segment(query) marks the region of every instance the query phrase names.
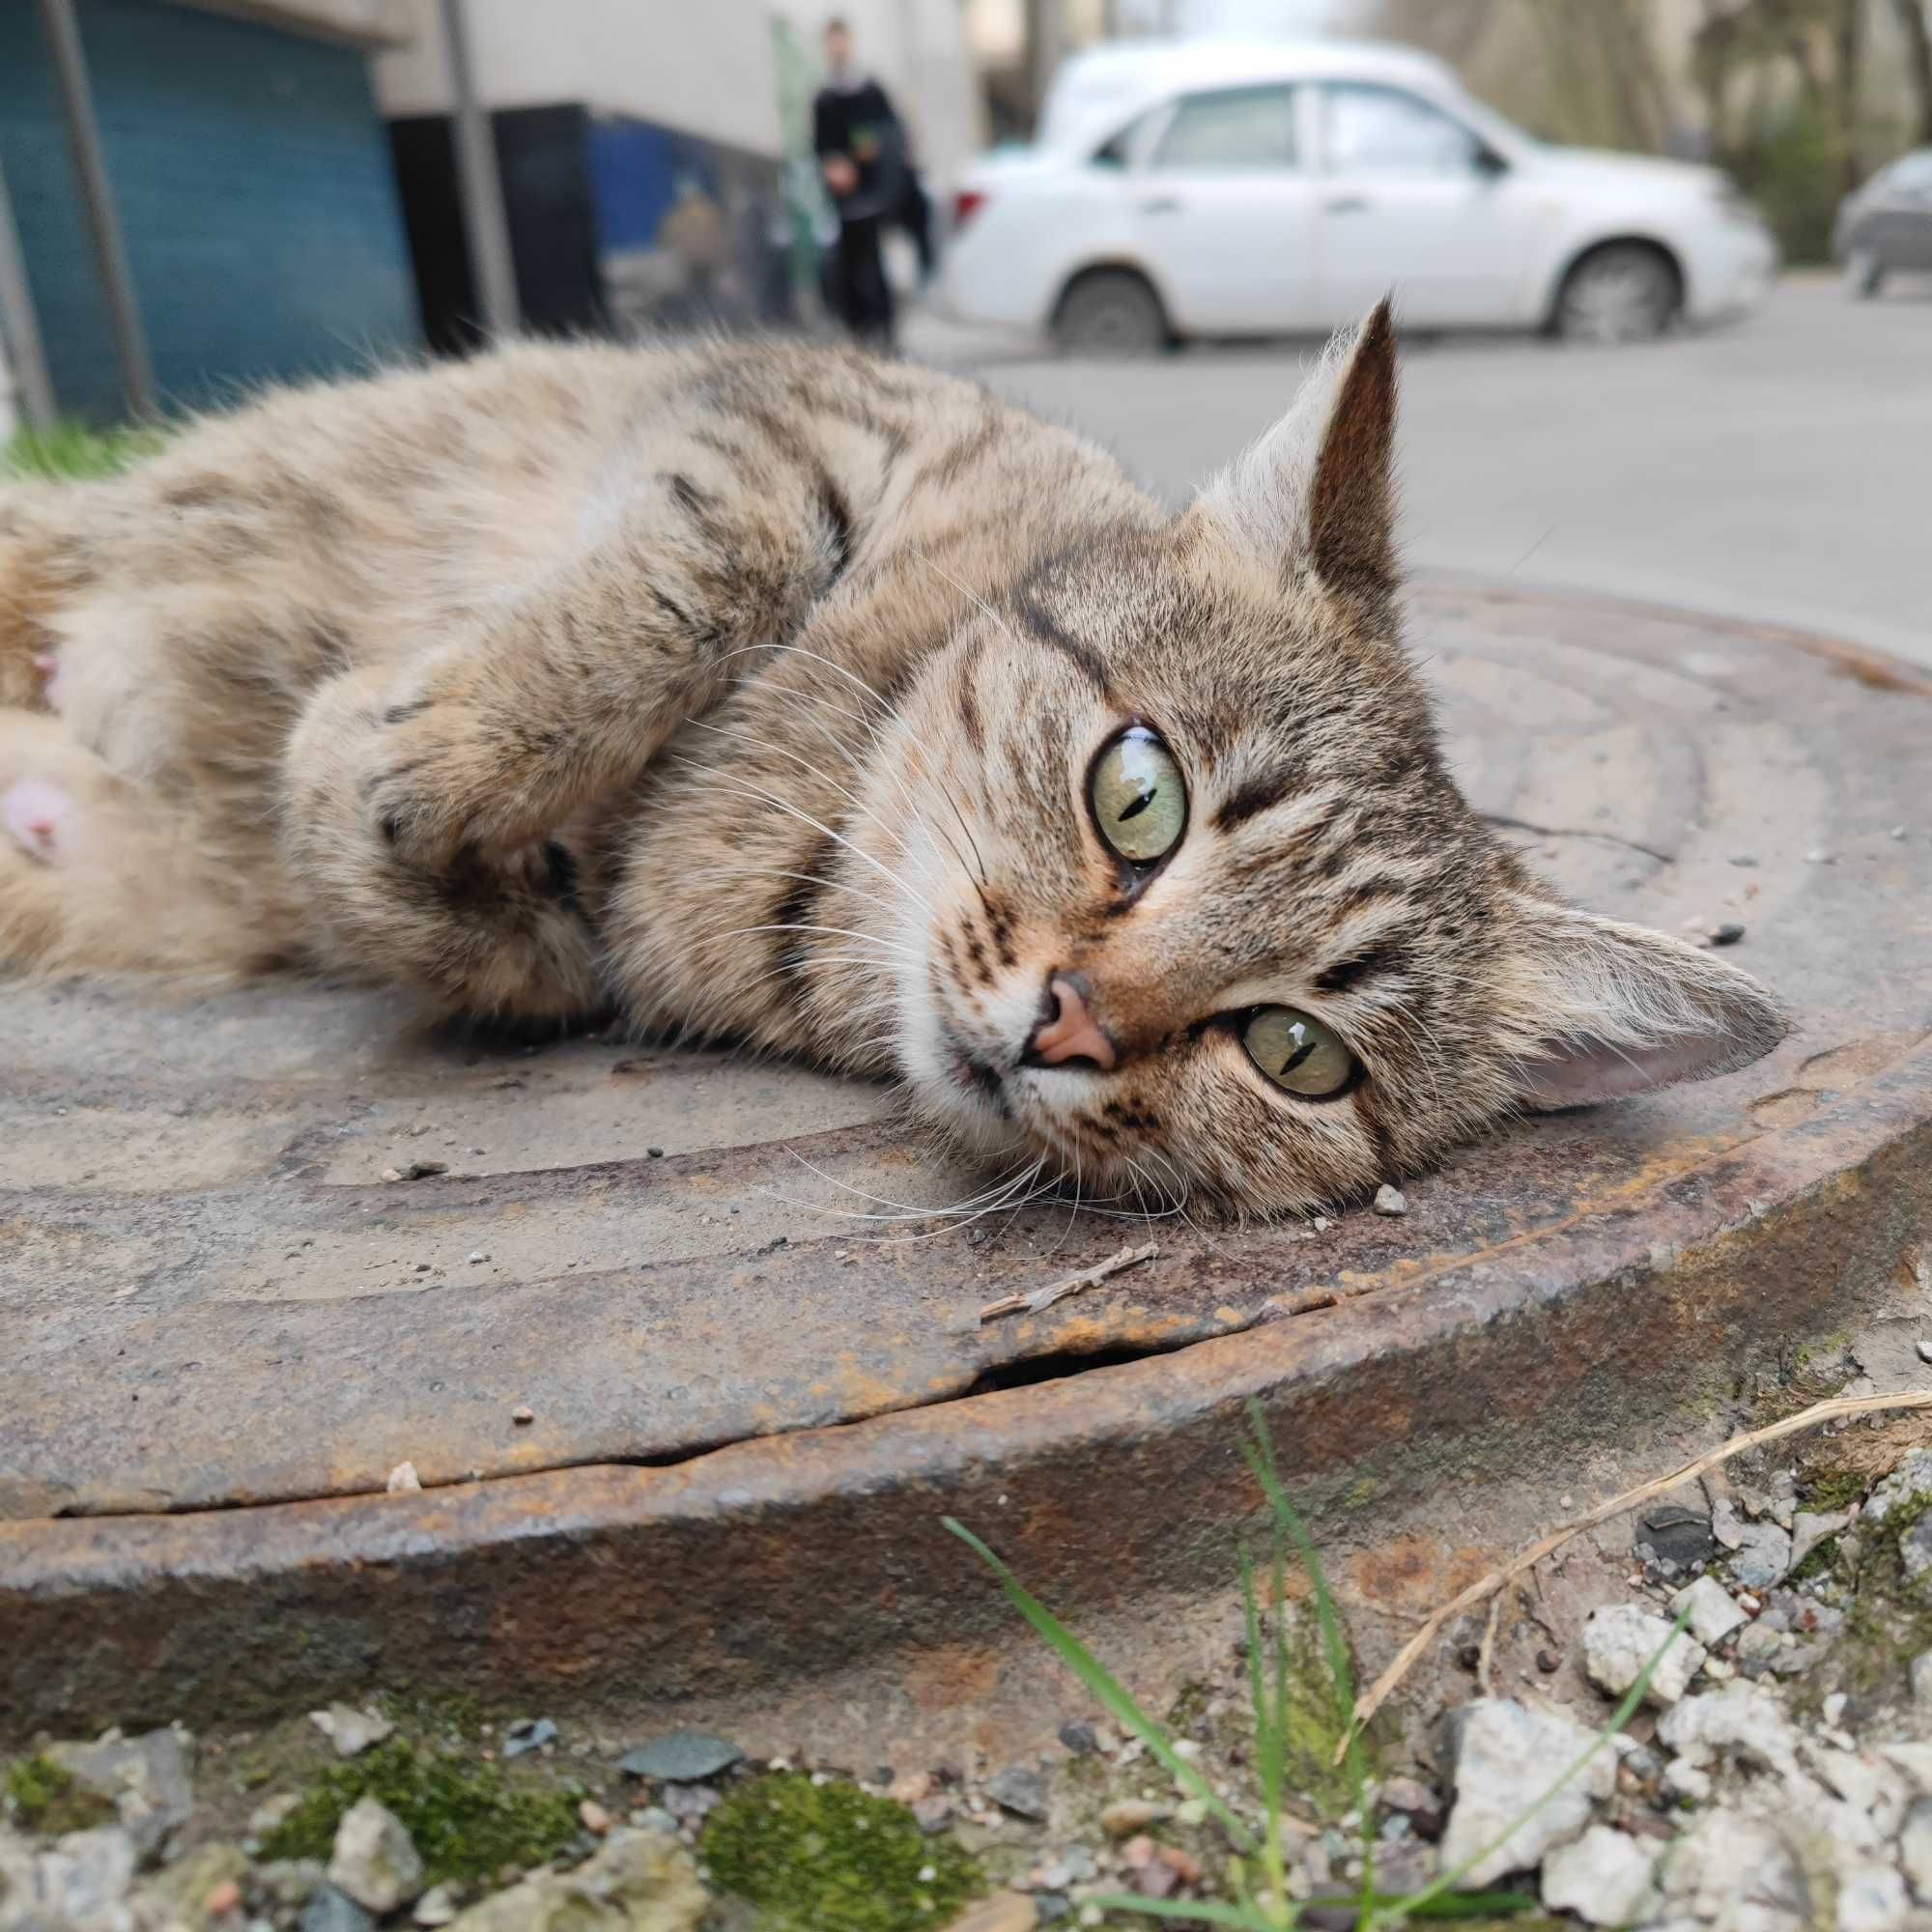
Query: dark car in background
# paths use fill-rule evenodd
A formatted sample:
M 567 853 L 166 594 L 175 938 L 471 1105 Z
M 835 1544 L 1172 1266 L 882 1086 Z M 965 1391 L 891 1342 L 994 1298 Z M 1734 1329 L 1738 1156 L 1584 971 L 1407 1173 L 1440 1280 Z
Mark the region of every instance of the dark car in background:
M 1844 265 L 1848 289 L 1860 298 L 1877 296 L 1888 273 L 1895 271 L 1932 271 L 1932 146 L 1908 153 L 1877 173 L 1840 204 L 1833 229 L 1833 257 Z

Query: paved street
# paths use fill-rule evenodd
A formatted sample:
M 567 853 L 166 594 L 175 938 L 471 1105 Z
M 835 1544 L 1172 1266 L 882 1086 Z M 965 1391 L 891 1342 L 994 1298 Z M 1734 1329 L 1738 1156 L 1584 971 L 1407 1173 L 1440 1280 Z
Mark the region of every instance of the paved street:
M 1416 567 L 1618 594 L 1828 633 L 1932 663 L 1932 281 L 1897 288 L 1873 304 L 1851 303 L 1830 277 L 1788 277 L 1765 311 L 1744 324 L 1640 349 L 1571 350 L 1538 340 L 1447 339 L 1413 343 L 1405 363 L 1404 496 L 1407 551 Z M 1174 496 L 1225 459 L 1277 412 L 1312 345 L 1190 351 L 1148 364 L 1078 364 L 1052 360 L 1010 343 L 931 326 L 910 332 L 914 350 L 971 369 L 1002 391 L 1103 437 L 1142 475 Z

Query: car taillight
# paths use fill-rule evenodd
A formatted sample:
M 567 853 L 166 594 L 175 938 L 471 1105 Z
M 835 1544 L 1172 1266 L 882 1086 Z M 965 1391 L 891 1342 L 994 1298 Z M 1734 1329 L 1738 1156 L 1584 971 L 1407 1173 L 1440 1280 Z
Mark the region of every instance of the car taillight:
M 973 215 L 984 205 L 988 198 L 986 191 L 975 189 L 963 189 L 955 194 L 952 213 L 954 232 L 961 231 Z

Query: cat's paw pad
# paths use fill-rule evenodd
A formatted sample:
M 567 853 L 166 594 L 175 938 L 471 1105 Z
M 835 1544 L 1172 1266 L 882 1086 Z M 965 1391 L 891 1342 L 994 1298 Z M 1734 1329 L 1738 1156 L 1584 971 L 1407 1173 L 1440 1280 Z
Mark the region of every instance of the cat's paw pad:
M 28 855 L 49 865 L 60 864 L 72 853 L 79 823 L 79 806 L 72 794 L 57 784 L 37 778 L 20 778 L 0 793 L 0 829 Z

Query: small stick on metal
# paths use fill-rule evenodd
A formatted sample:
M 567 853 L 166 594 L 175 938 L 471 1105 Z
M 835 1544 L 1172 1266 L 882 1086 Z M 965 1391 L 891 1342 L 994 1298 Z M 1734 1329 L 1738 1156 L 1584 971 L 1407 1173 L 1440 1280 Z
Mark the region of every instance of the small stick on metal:
M 1104 1282 L 1115 1274 L 1157 1257 L 1158 1247 L 1151 1243 L 1139 1248 L 1125 1247 L 1093 1266 L 1031 1293 L 1010 1295 L 983 1306 L 979 1315 L 980 1324 L 1012 1313 L 1038 1314 L 1063 1299 Z

